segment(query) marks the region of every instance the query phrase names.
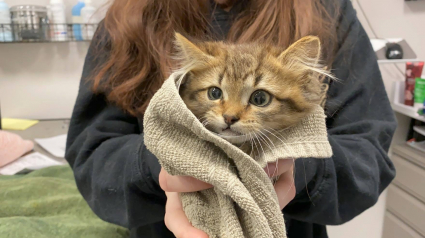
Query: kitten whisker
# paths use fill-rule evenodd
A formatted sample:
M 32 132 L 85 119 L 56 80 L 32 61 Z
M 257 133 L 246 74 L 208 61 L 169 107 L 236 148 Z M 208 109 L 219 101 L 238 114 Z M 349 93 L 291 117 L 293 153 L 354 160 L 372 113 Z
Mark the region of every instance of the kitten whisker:
M 272 130 L 276 133 L 283 137 L 284 137 L 281 133 L 295 126 L 290 126 L 278 131 L 278 130 L 275 129 L 271 127 L 268 126 L 266 127 Z
M 257 150 L 258 157 L 260 157 L 259 150 L 255 141 L 254 137 L 255 133 L 253 133 L 252 138 L 252 140 L 256 150 Z M 255 160 L 255 156 L 256 156 L 254 152 L 254 158 Z
M 267 130 L 267 129 L 263 129 L 269 132 L 270 134 L 274 136 L 278 139 L 285 145 L 286 144 L 285 141 L 284 143 L 282 139 L 277 136 L 273 133 Z M 278 165 L 279 159 L 276 164 L 276 168 L 278 168 Z M 280 134 L 279 132 L 275 130 L 276 132 Z M 293 157 L 293 159 L 295 163 L 295 159 Z M 269 128 L 273 130 L 275 129 L 271 128 Z M 273 176 L 275 174 L 274 172 Z M 279 171 L 274 171 L 277 172 Z
M 266 167 L 267 169 L 267 173 L 270 174 L 269 166 L 268 163 Z M 255 135 L 255 134 L 254 133 L 254 135 Z M 260 142 L 259 141 L 259 143 L 260 143 Z M 264 151 L 263 150 L 263 152 L 264 152 Z M 260 158 L 260 155 L 259 156 Z
M 250 138 L 251 147 L 251 151 L 250 156 L 253 158 L 255 158 L 251 155 L 254 153 L 253 141 L 252 140 L 251 133 L 249 133 L 249 138 L 250 136 L 249 140 Z
M 259 136 L 261 137 L 262 141 L 264 141 L 271 151 L 273 154 L 273 150 L 266 140 L 260 135 Z M 276 166 L 275 170 L 274 170 L 272 175 L 270 176 L 273 178 L 274 178 L 274 176 L 278 171 L 278 167 Z M 273 179 L 273 187 L 274 186 L 279 176 L 277 176 L 276 179 Z M 269 166 L 267 162 L 267 165 L 268 174 L 270 174 L 269 168 L 268 165 Z M 277 160 L 277 164 L 278 166 L 278 162 Z
M 276 148 L 276 147 L 271 139 L 264 133 L 260 130 L 259 131 L 263 136 L 264 134 L 264 138 L 265 137 L 270 141 L 274 148 Z
M 302 160 L 304 168 L 305 178 L 306 190 L 308 195 L 310 199 L 311 202 L 311 196 L 309 194 L 307 186 L 306 178 L 305 165 L 303 160 Z M 290 188 L 291 189 L 295 182 L 296 171 L 294 167 L 293 172 L 293 177 L 292 175 L 293 182 Z M 273 133 L 267 130 L 267 129 L 263 129 L 269 132 L 270 134 L 274 136 L 278 139 L 284 144 L 286 144 L 286 143 L 282 141 L 282 139 L 278 137 Z M 293 162 L 293 167 L 294 165 L 295 166 L 295 158 L 292 158 Z M 277 131 L 272 128 L 269 129 L 271 129 L 277 132 Z M 285 130 L 288 129 L 287 127 Z M 278 133 L 280 134 L 279 131 Z M 301 159 L 303 159 L 302 157 Z M 288 191 L 289 193 L 289 190 Z
M 289 192 L 294 186 L 295 181 L 293 180 L 291 185 L 289 189 L 287 191 L 283 198 L 285 198 L 288 194 Z
M 254 134 L 256 139 L 257 139 L 258 142 L 263 152 L 263 155 L 265 155 L 265 152 L 262 146 L 257 134 Z
M 307 184 L 307 180 L 305 166 L 304 160 L 303 159 L 305 158 L 301 158 L 301 160 L 303 164 L 304 171 L 304 175 L 306 190 L 308 196 L 313 205 L 314 206 L 315 206 L 312 200 L 308 190 Z M 294 165 L 295 167 L 295 164 Z
M 261 139 L 270 150 L 272 154 L 273 153 L 274 155 L 274 151 L 271 145 L 267 142 L 262 135 L 258 134 L 260 140 Z M 274 145 L 273 143 L 273 147 L 276 148 Z M 263 134 L 260 130 L 259 132 Z
M 278 173 L 278 165 L 279 161 L 277 159 L 276 163 L 276 167 L 274 172 L 273 173 L 272 177 L 274 177 L 275 174 Z M 265 135 L 264 133 L 259 130 L 259 132 L 266 136 L 267 138 L 267 140 L 268 138 L 273 145 L 275 149 L 276 147 L 270 138 Z M 265 129 L 263 129 L 269 132 L 271 134 L 279 139 L 281 138 L 279 138 L 271 132 Z M 277 180 L 278 178 L 280 176 L 277 176 Z M 285 143 L 282 141 L 281 139 L 282 143 Z
M 274 136 L 278 139 L 285 145 L 287 144 L 280 138 L 273 133 L 265 129 L 263 129 L 269 132 L 270 134 Z M 275 132 L 279 133 L 283 138 L 283 134 L 282 136 L 278 131 Z
M 276 147 L 271 139 L 264 133 L 260 130 L 258 130 L 260 133 L 264 135 L 264 137 L 266 137 L 272 144 L 275 149 Z M 277 160 L 276 165 L 275 171 L 274 171 L 272 176 L 273 178 L 275 174 L 278 173 L 278 166 L 279 160 Z M 269 147 L 273 154 L 274 150 L 271 147 L 270 145 Z M 266 142 L 264 138 L 264 140 L 268 145 L 267 140 Z M 280 176 L 277 176 L 277 180 L 278 178 Z
M 259 140 L 260 138 L 263 143 L 264 141 L 264 144 L 268 146 L 268 147 L 272 152 L 273 149 L 270 145 L 264 138 L 262 135 L 258 134 L 257 135 L 259 136 Z M 258 131 L 258 132 L 262 133 L 259 131 Z
M 198 118 L 199 121 L 203 121 L 203 119 L 206 119 L 207 121 L 206 117 L 207 119 L 207 116 L 202 116 L 204 117 Z
M 245 136 L 246 137 L 244 141 L 239 147 L 241 149 L 246 142 L 247 142 L 248 136 L 246 133 Z
M 208 119 L 205 119 L 205 120 L 201 122 L 204 127 L 207 127 L 205 126 L 209 124 Z

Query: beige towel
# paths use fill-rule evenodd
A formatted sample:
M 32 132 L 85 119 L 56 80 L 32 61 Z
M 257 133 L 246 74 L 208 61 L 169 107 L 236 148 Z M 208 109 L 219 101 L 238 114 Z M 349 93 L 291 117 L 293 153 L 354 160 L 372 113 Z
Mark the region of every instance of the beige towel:
M 264 147 L 264 153 L 255 160 L 235 146 L 207 130 L 191 112 L 186 106 L 179 95 L 176 84 L 178 76 L 173 74 L 153 97 L 144 117 L 144 133 L 146 146 L 158 159 L 163 168 L 172 175 L 182 175 L 191 176 L 214 185 L 214 188 L 198 192 L 181 194 L 182 203 L 185 212 L 192 225 L 204 231 L 212 238 L 255 238 L 286 237 L 286 233 L 284 221 L 272 183 L 263 169 L 267 162 L 273 162 L 282 158 L 301 158 L 305 157 L 328 158 L 333 154 L 328 140 L 323 109 L 319 105 L 314 112 L 296 126 L 281 132 L 278 137 L 273 140 L 273 146 Z

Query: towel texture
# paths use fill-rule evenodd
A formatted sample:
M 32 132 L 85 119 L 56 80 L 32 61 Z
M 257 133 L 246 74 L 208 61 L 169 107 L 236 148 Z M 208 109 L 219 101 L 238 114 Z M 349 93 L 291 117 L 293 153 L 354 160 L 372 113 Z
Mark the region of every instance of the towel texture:
M 328 158 L 333 154 L 328 140 L 323 109 L 319 105 L 312 114 L 293 127 L 268 137 L 271 139 L 258 156 L 254 159 L 235 146 L 206 129 L 185 105 L 178 92 L 177 85 L 178 75 L 173 74 L 165 82 L 160 90 L 154 95 L 144 116 L 144 139 L 147 147 L 159 160 L 162 167 L 172 175 L 180 175 L 191 176 L 214 185 L 214 188 L 198 192 L 181 194 L 182 203 L 185 212 L 192 225 L 204 231 L 212 238 L 218 237 L 225 238 L 255 238 L 286 237 L 286 233 L 284 221 L 272 183 L 262 168 L 268 163 L 284 158 L 301 158 L 305 157 Z
M 61 238 L 127 238 L 129 235 L 129 231 L 122 227 L 108 223 L 103 221 L 94 214 L 79 192 L 76 186 L 73 172 L 67 164 L 66 166 L 55 166 L 31 172 L 25 175 L 0 176 L 0 238 L 46 238 L 50 237 Z

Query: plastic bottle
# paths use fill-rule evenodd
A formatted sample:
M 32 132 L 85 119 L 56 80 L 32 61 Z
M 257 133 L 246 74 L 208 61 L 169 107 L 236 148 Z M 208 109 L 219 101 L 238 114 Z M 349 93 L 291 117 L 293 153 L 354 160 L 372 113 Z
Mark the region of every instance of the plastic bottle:
M 85 7 L 85 3 L 84 0 L 79 0 L 77 4 L 72 8 L 72 14 L 73 32 L 74 36 L 76 40 L 81 41 L 83 40 L 81 26 L 82 22 L 83 23 L 81 15 L 81 9 Z
M 423 108 L 423 104 L 425 100 L 425 78 L 419 78 L 419 77 L 415 79 L 414 98 L 414 107 L 416 110 L 421 109 Z
M 96 25 L 98 22 L 94 15 L 95 15 L 96 12 L 96 8 L 91 5 L 92 1 L 90 0 L 85 0 L 86 5 L 85 6 L 81 11 L 81 17 L 83 21 L 82 33 L 84 41 L 85 40 L 92 40 L 93 37 L 96 29 L 95 23 Z
M 51 29 L 53 32 L 53 41 L 66 41 L 67 39 L 67 31 L 65 7 L 63 0 L 50 0 L 49 12 L 51 16 L 50 22 L 54 24 L 51 25 Z
M 13 40 L 11 28 L 11 19 L 9 6 L 3 1 L 5 0 L 0 0 L 0 42 L 10 42 Z

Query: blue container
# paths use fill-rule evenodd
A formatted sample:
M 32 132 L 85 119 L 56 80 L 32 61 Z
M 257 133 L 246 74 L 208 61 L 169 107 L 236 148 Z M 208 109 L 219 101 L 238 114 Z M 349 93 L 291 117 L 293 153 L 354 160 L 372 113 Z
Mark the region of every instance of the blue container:
M 83 40 L 82 34 L 82 30 L 81 23 L 83 23 L 81 17 L 81 9 L 86 6 L 85 5 L 84 0 L 79 0 L 77 4 L 72 8 L 72 20 L 74 24 L 73 25 L 73 34 L 76 40 L 81 41 Z M 76 24 L 76 23 L 80 23 L 81 24 Z
M 0 0 L 0 42 L 10 42 L 13 40 L 11 28 L 11 22 L 9 6 L 2 0 Z

